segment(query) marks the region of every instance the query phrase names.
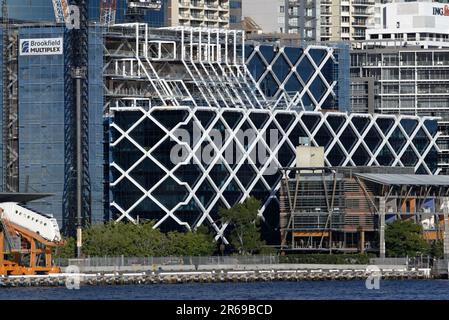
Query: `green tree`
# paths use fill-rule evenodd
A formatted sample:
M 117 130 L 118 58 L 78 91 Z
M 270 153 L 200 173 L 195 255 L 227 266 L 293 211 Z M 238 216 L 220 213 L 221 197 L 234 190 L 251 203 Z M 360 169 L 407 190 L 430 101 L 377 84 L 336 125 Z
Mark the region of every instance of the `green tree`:
M 57 258 L 66 259 L 73 258 L 75 257 L 76 245 L 76 240 L 70 237 L 65 239 L 64 238 L 65 244 L 62 246 L 54 248 L 53 253 L 53 258 L 59 259 Z
M 252 254 L 261 250 L 261 248 L 266 244 L 261 240 L 260 225 L 260 219 L 258 215 L 258 210 L 261 204 L 260 201 L 253 197 L 249 197 L 242 203 L 236 205 L 231 209 L 220 208 L 219 212 L 222 223 L 228 223 L 231 228 L 230 237 L 231 245 L 241 254 Z
M 443 242 L 442 240 L 436 240 L 438 241 L 433 241 L 430 246 L 430 250 L 429 255 L 436 258 L 440 258 L 439 259 L 444 257 Z
M 131 223 L 114 222 L 110 222 L 105 224 L 99 224 L 88 227 L 83 232 L 83 254 L 91 256 L 169 256 L 210 255 L 215 251 L 216 245 L 212 236 L 207 232 L 201 229 L 195 232 L 170 232 L 166 234 L 157 229 L 154 229 L 154 222 L 148 222 L 136 225 Z
M 195 232 L 187 232 L 183 233 L 179 232 L 171 232 L 167 234 L 166 245 L 166 251 L 168 255 L 175 256 L 205 256 L 212 255 L 216 248 L 216 243 L 211 235 L 203 232 L 193 231 Z
M 395 221 L 387 225 L 385 232 L 385 240 L 387 255 L 391 257 L 418 256 L 416 255 L 423 253 L 425 254 L 429 252 L 430 247 L 427 241 L 423 239 L 422 232 L 422 226 L 410 220 L 395 220 Z
M 183 235 L 184 239 L 187 244 L 187 250 L 186 254 L 190 256 L 208 256 L 213 254 L 216 249 L 216 243 L 214 239 L 211 234 L 203 232 L 196 230 L 198 231 L 192 232 L 188 232 Z

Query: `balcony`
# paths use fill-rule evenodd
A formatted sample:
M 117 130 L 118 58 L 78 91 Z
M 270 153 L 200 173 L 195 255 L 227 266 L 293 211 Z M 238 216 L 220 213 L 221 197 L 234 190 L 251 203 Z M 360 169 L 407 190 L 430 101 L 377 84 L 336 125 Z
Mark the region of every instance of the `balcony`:
M 353 0 L 352 3 L 353 6 L 368 6 L 375 5 L 375 1 L 373 0 Z
M 192 1 L 191 4 L 191 6 L 201 8 L 204 6 L 204 2 L 202 1 Z
M 191 23 L 191 27 L 204 27 L 204 24 L 200 22 L 196 21 L 192 21 Z
M 220 6 L 220 9 L 227 10 L 229 9 L 229 3 L 225 2 L 221 2 L 219 6 Z
M 190 14 L 188 13 L 182 12 L 184 13 L 180 13 L 180 17 L 184 19 L 190 19 Z
M 364 21 L 356 21 L 352 22 L 352 24 L 351 25 L 355 27 L 365 27 L 366 29 L 366 21 L 362 20 Z
M 218 9 L 219 5 L 217 3 L 211 2 L 205 2 L 205 7 L 207 8 Z
M 180 1 L 179 4 L 181 7 L 190 7 L 191 4 L 190 1 Z
M 367 10 L 357 10 L 357 9 L 352 11 L 352 14 L 356 16 L 369 16 L 372 14 Z
M 305 1 L 304 5 L 306 8 L 310 8 L 315 6 L 315 5 L 314 1 L 310 0 L 306 0 L 308 1 Z
M 192 19 L 201 20 L 203 20 L 205 16 L 204 14 L 200 13 L 192 13 L 191 15 Z

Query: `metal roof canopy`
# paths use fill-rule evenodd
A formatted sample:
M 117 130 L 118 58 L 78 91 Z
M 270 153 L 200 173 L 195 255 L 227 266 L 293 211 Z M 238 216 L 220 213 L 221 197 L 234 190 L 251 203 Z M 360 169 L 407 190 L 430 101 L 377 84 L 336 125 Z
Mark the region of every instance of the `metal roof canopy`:
M 427 175 L 405 174 L 374 174 L 368 173 L 364 174 L 360 173 L 356 173 L 355 175 L 365 180 L 384 185 L 409 186 L 444 186 L 449 187 L 449 176 Z
M 32 201 L 37 200 L 54 195 L 55 194 L 45 193 L 18 193 L 0 192 L 0 203 L 9 202 L 24 203 Z

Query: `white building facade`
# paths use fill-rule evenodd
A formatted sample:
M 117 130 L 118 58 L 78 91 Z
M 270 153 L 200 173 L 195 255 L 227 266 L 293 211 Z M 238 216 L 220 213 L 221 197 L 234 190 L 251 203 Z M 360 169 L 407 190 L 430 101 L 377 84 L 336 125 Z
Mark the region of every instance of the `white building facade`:
M 372 40 L 380 43 L 383 45 L 403 45 L 422 46 L 423 48 L 434 47 L 449 47 L 449 4 L 445 3 L 434 2 L 431 0 L 424 0 L 412 2 L 402 0 L 390 3 L 382 4 L 378 4 L 372 20 L 374 26 L 366 31 L 366 40 Z
M 298 0 L 242 0 L 242 17 L 249 17 L 261 28 L 263 33 L 281 33 L 296 34 L 302 39 L 306 41 L 311 41 L 316 42 L 319 38 L 319 30 L 318 26 L 320 5 L 320 0 L 306 0 L 302 1 Z
M 438 162 L 442 173 L 449 174 L 449 4 L 427 1 L 412 2 L 398 1 L 390 3 L 376 5 L 376 14 L 373 18 L 374 26 L 367 30 L 366 40 L 354 44 L 351 53 L 351 107 L 353 112 L 366 112 L 386 114 L 396 114 L 440 117 L 438 125 L 441 134 L 437 143 L 442 151 Z

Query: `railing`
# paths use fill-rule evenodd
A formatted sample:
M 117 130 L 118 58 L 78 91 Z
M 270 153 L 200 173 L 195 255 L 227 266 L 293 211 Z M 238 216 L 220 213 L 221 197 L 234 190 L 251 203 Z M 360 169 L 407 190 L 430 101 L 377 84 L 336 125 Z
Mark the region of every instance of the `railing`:
M 150 267 L 161 266 L 191 266 L 206 265 L 210 266 L 219 265 L 264 265 L 286 263 L 296 263 L 288 260 L 280 261 L 280 256 L 274 255 L 265 256 L 263 255 L 256 255 L 254 256 L 205 256 L 165 257 L 127 257 L 123 256 L 109 257 L 90 257 L 83 259 L 74 259 L 56 258 L 54 262 L 57 266 L 66 267 L 64 266 L 73 265 L 81 267 L 121 267 L 146 266 Z M 447 274 L 449 266 L 449 260 L 440 260 L 427 256 L 420 256 L 416 257 L 407 257 L 369 258 L 369 265 L 388 266 L 404 266 L 409 269 L 418 268 L 433 268 L 435 272 Z M 333 241 L 333 249 L 339 248 Z M 346 247 L 356 249 L 357 245 Z M 351 258 L 351 255 L 344 255 L 343 257 Z M 295 248 L 302 248 L 299 245 Z
M 404 257 L 406 258 L 374 258 L 370 259 L 370 264 L 373 265 L 408 265 L 408 258 Z
M 440 259 L 442 260 L 438 260 L 434 261 L 433 268 L 433 273 L 439 275 L 448 275 L 449 273 L 449 260 L 448 260 Z
M 375 1 L 373 0 L 353 0 L 352 4 L 355 5 L 374 5 L 375 3 Z
M 435 260 L 431 257 L 422 255 L 424 256 L 412 257 L 400 257 L 394 258 L 396 257 L 384 258 L 374 258 L 370 259 L 370 264 L 375 265 L 402 265 L 407 266 L 408 269 L 419 268 L 430 268 L 436 264 L 434 263 L 440 262 L 437 260 Z M 447 270 L 447 263 L 446 268 Z
M 143 266 L 166 265 L 244 265 L 267 264 L 279 264 L 279 256 L 215 256 L 197 257 L 193 256 L 181 257 L 127 257 L 123 256 L 115 257 L 91 257 L 84 259 L 80 259 L 56 260 L 55 263 L 64 266 L 63 264 L 74 265 L 81 267 L 95 267 L 118 266 Z
M 372 13 L 367 10 L 353 10 L 352 13 L 354 15 L 369 15 Z

